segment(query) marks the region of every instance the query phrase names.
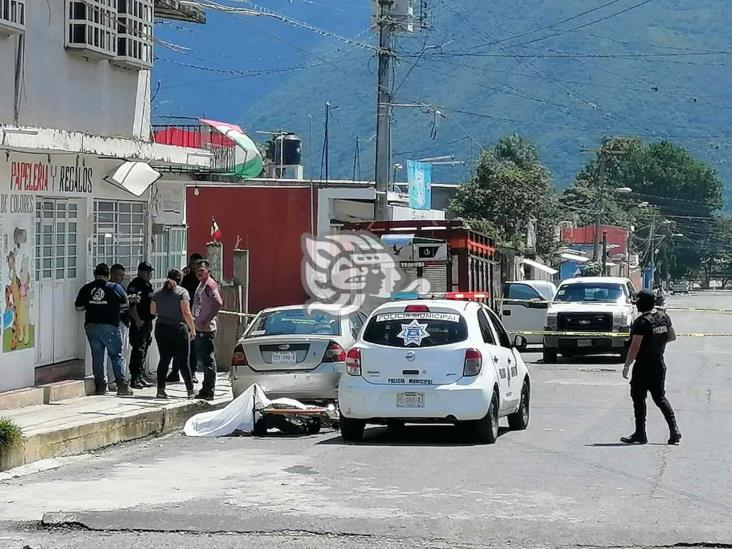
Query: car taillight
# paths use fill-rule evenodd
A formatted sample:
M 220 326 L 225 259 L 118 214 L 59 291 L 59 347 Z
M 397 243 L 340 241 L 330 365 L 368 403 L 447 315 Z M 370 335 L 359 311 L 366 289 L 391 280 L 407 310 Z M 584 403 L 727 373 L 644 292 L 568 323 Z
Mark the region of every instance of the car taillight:
M 346 359 L 346 354 L 344 350 L 338 343 L 334 342 L 330 342 L 324 356 L 322 362 L 326 363 L 339 362 L 344 362 Z
M 430 312 L 430 310 L 428 306 L 424 305 L 410 305 L 405 308 L 405 312 L 410 313 L 421 313 Z
M 241 345 L 237 345 L 232 356 L 232 363 L 231 361 L 232 366 L 247 366 L 248 364 L 246 356 L 243 349 Z
M 480 352 L 476 349 L 468 349 L 465 354 L 465 358 L 463 375 L 467 377 L 476 376 L 480 373 L 482 366 L 482 356 Z
M 346 358 L 346 370 L 349 375 L 356 376 L 361 376 L 361 353 L 359 349 L 353 348 L 348 351 Z

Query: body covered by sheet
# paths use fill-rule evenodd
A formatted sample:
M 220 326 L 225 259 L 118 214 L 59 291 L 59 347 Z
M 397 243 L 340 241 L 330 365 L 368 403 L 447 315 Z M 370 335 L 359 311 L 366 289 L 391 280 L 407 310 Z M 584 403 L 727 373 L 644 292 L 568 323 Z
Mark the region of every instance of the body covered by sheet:
M 306 410 L 307 406 L 293 399 L 284 399 L 269 400 L 260 386 L 255 383 L 223 409 L 199 414 L 190 418 L 184 426 L 184 435 L 192 437 L 215 437 L 226 436 L 236 432 L 252 433 L 255 424 L 262 416 L 260 410 L 270 406 L 296 408 Z

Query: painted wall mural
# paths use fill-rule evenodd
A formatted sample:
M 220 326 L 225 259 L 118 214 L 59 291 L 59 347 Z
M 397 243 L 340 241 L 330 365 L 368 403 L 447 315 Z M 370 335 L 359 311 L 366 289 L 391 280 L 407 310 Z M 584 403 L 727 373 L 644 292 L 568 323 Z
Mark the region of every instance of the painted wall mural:
M 33 195 L 21 194 L 22 185 L 17 172 L 13 170 L 9 181 L 3 181 L 0 190 L 0 287 L 2 294 L 0 299 L 1 351 L 6 353 L 35 347 L 35 327 L 33 323 L 34 269 L 35 250 L 34 245 L 35 199 Z

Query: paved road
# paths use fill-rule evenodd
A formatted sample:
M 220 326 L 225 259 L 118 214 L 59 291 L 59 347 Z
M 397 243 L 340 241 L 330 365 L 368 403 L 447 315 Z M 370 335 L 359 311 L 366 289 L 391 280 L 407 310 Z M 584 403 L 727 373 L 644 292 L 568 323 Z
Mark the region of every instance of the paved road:
M 59 468 L 0 483 L 0 547 L 35 548 L 137 547 L 174 548 L 231 547 L 495 547 L 629 547 L 732 542 L 732 338 L 682 338 L 669 349 L 668 395 L 677 412 L 684 437 L 680 447 L 666 446 L 667 430 L 658 409 L 649 405 L 649 445 L 629 448 L 617 444 L 618 437 L 633 430 L 628 384 L 620 376 L 621 365 L 609 360 L 573 360 L 545 366 L 531 353 L 534 391 L 531 426 L 526 432 L 504 432 L 495 446 L 476 446 L 464 442 L 448 427 L 415 427 L 399 438 L 381 428 L 370 428 L 364 444 L 346 444 L 333 431 L 306 438 L 271 437 L 267 438 L 188 439 L 177 435 L 117 447 L 97 455 L 73 459 Z M 731 315 L 679 312 L 672 313 L 678 332 L 732 331 Z M 707 306 L 732 308 L 732 295 L 706 293 L 669 299 L 669 306 Z M 60 525 L 54 529 L 38 524 L 45 514 L 47 522 Z

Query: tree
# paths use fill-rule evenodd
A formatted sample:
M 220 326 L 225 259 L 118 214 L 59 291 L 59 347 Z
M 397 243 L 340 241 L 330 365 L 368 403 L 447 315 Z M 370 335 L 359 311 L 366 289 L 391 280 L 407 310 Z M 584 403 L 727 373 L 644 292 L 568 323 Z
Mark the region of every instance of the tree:
M 699 251 L 702 279 L 702 285 L 708 289 L 712 280 L 716 277 L 721 281 L 722 288 L 726 287 L 732 277 L 732 216 L 720 216 L 715 220 L 712 234 L 704 243 Z
M 666 219 L 672 221 L 664 226 L 667 236 L 661 243 L 658 255 L 665 270 L 672 277 L 685 276 L 699 268 L 702 260 L 699 248 L 712 236 L 714 215 L 723 205 L 723 186 L 716 171 L 691 155 L 688 151 L 668 141 L 646 144 L 636 138 L 618 138 L 605 141 L 606 156 L 604 185 L 601 176 L 601 167 L 599 154 L 579 172 L 574 183 L 562 193 L 561 202 L 564 208 L 572 211 L 580 223 L 592 222 L 592 204 L 602 204 L 604 222 L 619 225 L 635 224 L 646 226 L 636 235 L 644 239 L 654 214 L 659 221 Z M 628 195 L 616 194 L 614 190 L 622 187 L 629 187 L 633 192 Z M 683 233 L 686 237 L 679 242 L 670 238 L 673 233 Z M 644 209 L 632 208 L 645 201 L 650 206 Z
M 584 277 L 601 276 L 603 271 L 602 264 L 595 262 L 589 262 L 580 268 L 580 274 Z
M 516 134 L 500 139 L 493 149 L 486 149 L 481 152 L 471 181 L 460 188 L 453 198 L 449 208 L 451 215 L 485 223 L 493 229 L 492 234 L 498 240 L 522 250 L 526 248 L 529 225 L 533 222 L 536 234 L 536 253 L 549 256 L 554 250 L 556 221 L 558 216 L 558 202 L 549 171 L 539 161 L 537 151 L 531 143 Z

